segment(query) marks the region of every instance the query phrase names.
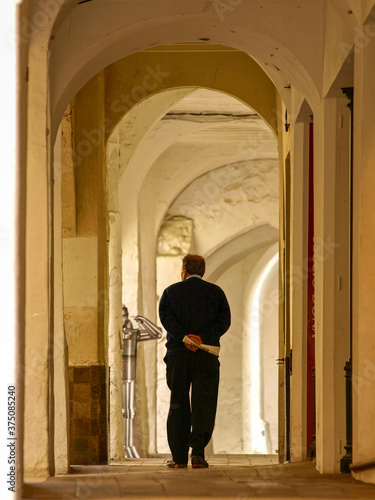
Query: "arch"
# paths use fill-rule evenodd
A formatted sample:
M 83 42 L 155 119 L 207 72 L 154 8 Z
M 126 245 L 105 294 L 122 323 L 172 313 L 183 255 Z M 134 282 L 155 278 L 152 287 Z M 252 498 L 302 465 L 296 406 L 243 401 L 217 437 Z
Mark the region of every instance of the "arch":
M 144 51 L 127 57 L 110 65 L 105 71 L 106 81 L 113 82 L 106 95 L 108 127 L 109 133 L 133 105 L 148 97 L 166 90 L 181 88 L 204 88 L 229 94 L 248 105 L 263 118 L 273 131 L 277 134 L 277 93 L 274 85 L 256 61 L 242 52 L 233 50 L 226 47 L 208 46 L 198 49 L 193 45 L 188 45 L 181 54 L 173 46 L 161 48 L 157 51 Z
M 122 214 L 123 238 L 123 247 L 129 247 L 129 254 L 123 252 L 123 259 L 129 262 L 134 261 L 134 242 L 139 241 L 144 237 L 149 237 L 151 233 L 155 238 L 168 208 L 177 195 L 196 178 L 206 172 L 215 170 L 224 164 L 223 156 L 212 160 L 199 170 L 195 164 L 188 168 L 187 167 L 170 182 L 166 173 L 162 172 L 165 179 L 162 186 L 160 196 L 156 196 L 156 188 L 161 182 L 161 173 L 157 169 L 157 161 L 174 141 L 176 137 L 182 131 L 177 131 L 176 127 L 168 128 L 168 135 L 165 142 L 159 141 L 153 149 L 151 157 L 149 152 L 151 148 L 146 145 L 149 136 L 152 141 L 155 131 L 154 127 L 175 102 L 191 91 L 190 87 L 186 89 L 180 88 L 160 92 L 144 100 L 127 113 L 112 132 L 108 140 L 108 144 L 112 142 L 111 137 L 124 127 L 126 146 L 121 149 L 121 138 L 113 139 L 114 148 L 119 150 L 122 161 L 128 161 L 125 172 L 123 165 L 119 167 L 123 173 L 119 181 L 119 193 L 126 193 L 126 197 L 120 195 L 119 209 Z M 138 234 L 139 229 L 138 218 L 141 213 L 146 213 L 148 219 L 146 236 Z M 141 268 L 135 267 L 131 273 L 131 279 L 140 282 L 142 275 L 142 264 Z M 244 149 L 237 153 L 237 161 L 250 158 L 248 152 Z M 144 122 L 138 135 L 133 131 L 139 127 L 135 122 L 137 116 L 141 116 Z M 159 198 L 156 210 L 149 210 L 149 205 L 155 197 Z M 142 307 L 136 296 L 129 299 L 134 307 Z M 150 270 L 150 263 L 148 260 L 148 271 L 143 273 L 153 282 L 153 274 Z M 139 246 L 147 249 L 150 245 L 143 245 L 141 241 Z M 205 124 L 200 124 L 200 128 L 204 128 Z M 186 125 L 186 131 L 191 130 Z M 261 155 L 257 152 L 255 158 Z M 118 158 L 118 152 L 113 156 Z M 127 272 L 124 268 L 124 277 Z M 131 145 L 132 140 L 136 146 Z
M 60 11 L 54 26 L 50 47 L 51 109 L 56 121 L 52 129 L 55 130 L 65 108 L 76 93 L 87 81 L 104 68 L 118 60 L 141 51 L 172 42 L 181 44 L 194 43 L 209 40 L 211 44 L 228 46 L 250 55 L 260 62 L 282 93 L 284 87 L 291 83 L 314 105 L 317 101 L 317 91 L 320 86 L 320 75 L 316 63 L 320 48 L 319 44 L 309 45 L 309 59 L 303 62 L 303 48 L 294 39 L 293 33 L 288 33 L 287 39 L 280 21 L 285 18 L 286 13 L 282 6 L 273 5 L 273 16 L 269 17 L 265 9 L 255 15 L 250 4 L 244 2 L 234 10 L 230 18 L 230 30 L 224 18 L 220 19 L 214 3 L 206 8 L 206 2 L 197 2 L 186 4 L 170 4 L 163 7 L 156 2 L 150 2 L 143 10 L 129 3 L 111 2 L 110 10 L 107 2 L 89 2 L 73 7 L 65 5 Z M 298 13 L 302 24 L 315 20 L 315 30 L 317 34 L 323 30 L 322 13 L 312 5 L 304 5 Z M 89 12 L 91 23 L 86 23 Z M 260 32 L 259 23 L 263 24 Z
M 169 124 L 166 125 L 169 133 L 165 143 L 157 138 L 156 151 L 151 152 L 152 148 L 147 146 L 148 140 L 155 141 L 156 125 L 163 113 L 167 112 L 173 103 L 191 91 L 191 87 L 185 90 L 183 88 L 160 92 L 142 101 L 127 114 L 109 137 L 107 147 L 121 148 L 121 138 L 115 136 L 125 126 L 125 137 L 134 136 L 135 122 L 136 116 L 146 116 L 149 130 L 142 126 L 139 136 L 137 134 L 137 149 L 131 147 L 128 139 L 123 154 L 114 154 L 115 161 L 126 158 L 127 164 L 120 181 L 120 204 L 123 220 L 122 254 L 123 258 L 124 300 L 129 309 L 152 318 L 155 313 L 155 281 L 156 277 L 155 260 L 155 243 L 161 223 L 169 207 L 180 193 L 195 179 L 207 172 L 217 169 L 225 164 L 223 156 L 219 156 L 204 165 L 194 165 L 194 168 L 180 168 L 178 172 L 175 166 L 171 172 L 174 176 L 173 182 L 168 182 L 169 174 L 165 170 L 165 164 L 161 160 L 158 171 L 157 163 L 165 150 L 169 148 L 181 131 L 168 129 Z M 278 233 L 276 229 L 269 227 L 264 236 L 254 234 L 256 242 L 248 240 L 242 242 L 248 245 L 247 253 L 269 242 L 267 237 L 272 238 L 272 242 L 277 241 Z M 273 160 L 277 163 L 276 137 L 269 130 L 267 133 L 275 143 Z M 242 160 L 249 156 L 245 150 L 240 150 L 239 154 Z M 153 371 L 153 360 L 147 358 L 148 370 Z M 183 131 L 191 132 L 191 124 L 183 124 Z M 208 126 L 200 123 L 194 125 L 200 129 Z M 162 196 L 154 190 L 160 185 Z M 141 217 L 143 210 L 148 218 Z M 234 158 L 228 155 L 228 162 Z M 265 123 L 262 127 L 267 130 Z M 127 291 L 131 286 L 132 292 Z M 121 193 L 125 193 L 122 200 Z M 140 227 L 146 229 L 141 232 Z M 131 153 L 126 152 L 130 149 Z
M 223 357 L 221 395 L 219 399 L 218 418 L 215 433 L 213 437 L 215 453 L 238 453 L 240 448 L 245 453 L 250 453 L 252 444 L 248 429 L 252 425 L 254 406 L 248 409 L 242 432 L 239 432 L 241 409 L 244 399 L 248 404 L 249 398 L 247 381 L 245 390 L 242 386 L 250 373 L 240 366 L 249 366 L 250 350 L 254 351 L 254 343 L 247 337 L 248 329 L 242 315 L 249 309 L 250 294 L 257 285 L 271 257 L 278 254 L 277 230 L 272 227 L 275 237 L 261 239 L 257 229 L 261 231 L 264 227 L 249 230 L 229 241 L 225 242 L 214 253 L 223 257 L 214 259 L 207 256 L 206 261 L 207 273 L 203 279 L 219 284 L 225 290 L 232 309 L 232 329 L 224 335 L 221 342 Z M 170 278 L 178 275 L 181 263 L 181 255 L 169 256 L 166 261 L 161 263 L 157 279 L 159 294 L 170 284 Z M 157 390 L 159 405 L 157 418 L 159 427 L 163 429 L 168 405 L 168 391 L 163 384 L 159 384 Z M 164 368 L 162 360 L 164 356 L 164 342 L 158 345 L 158 366 L 159 380 L 163 379 Z M 250 374 L 252 378 L 252 394 L 262 394 L 263 378 L 257 378 L 254 385 L 254 370 Z M 228 428 L 228 418 L 233 418 L 233 402 L 236 402 L 235 414 L 239 417 L 238 424 L 231 434 L 232 430 Z M 263 279 L 262 293 L 266 292 L 270 279 L 275 278 L 275 272 L 268 274 L 268 281 Z M 167 452 L 165 436 L 158 433 L 163 452 Z M 272 453 L 272 449 L 262 444 L 263 448 L 254 449 L 254 452 Z M 262 401 L 257 402 L 258 410 L 254 418 L 262 417 L 261 407 Z M 267 433 L 264 439 L 270 441 L 267 425 L 263 426 Z M 254 369 L 261 370 L 262 362 L 258 362 Z M 244 440 L 241 436 L 247 436 L 246 449 L 243 445 Z M 275 334 L 275 341 L 277 346 L 277 328 Z M 277 385 L 277 374 L 273 381 Z M 258 343 L 260 342 L 259 335 L 260 329 L 258 329 Z M 169 279 L 164 276 L 169 272 Z M 263 357 L 261 350 L 257 353 Z
M 269 225 L 262 225 L 257 227 L 246 230 L 229 241 L 225 242 L 206 257 L 207 268 L 211 270 L 207 276 L 207 280 L 216 282 L 226 269 L 242 260 L 249 253 L 263 247 L 277 242 L 279 237 L 279 230 Z

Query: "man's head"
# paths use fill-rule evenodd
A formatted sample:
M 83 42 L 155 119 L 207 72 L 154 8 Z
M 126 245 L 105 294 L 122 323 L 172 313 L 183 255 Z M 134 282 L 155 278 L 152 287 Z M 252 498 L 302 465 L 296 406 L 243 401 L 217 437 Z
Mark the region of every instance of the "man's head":
M 183 280 L 187 278 L 190 275 L 196 274 L 202 277 L 205 272 L 205 261 L 203 257 L 198 255 L 188 254 L 183 258 L 182 263 L 182 271 L 181 275 Z

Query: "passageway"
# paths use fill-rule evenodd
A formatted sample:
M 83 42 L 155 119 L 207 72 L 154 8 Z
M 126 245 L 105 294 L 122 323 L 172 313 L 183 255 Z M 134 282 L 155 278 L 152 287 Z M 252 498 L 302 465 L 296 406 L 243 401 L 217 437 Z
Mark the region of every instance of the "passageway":
M 71 466 L 72 474 L 50 478 L 39 484 L 26 484 L 23 499 L 68 500 L 75 498 L 90 499 L 135 499 L 139 500 L 166 499 L 180 500 L 195 499 L 249 500 L 253 498 L 286 500 L 293 499 L 368 499 L 375 498 L 375 485 L 365 484 L 355 480 L 350 475 L 330 474 L 319 474 L 312 462 L 293 464 L 279 464 L 276 455 L 217 455 L 210 458 L 210 469 L 167 469 L 165 465 L 166 457 L 133 460 L 108 466 Z
M 24 498 L 177 498 L 375 498 L 375 404 L 374 257 L 375 118 L 375 0 L 245 0 L 120 0 L 18 0 L 17 5 L 17 139 L 16 176 L 17 238 L 15 263 L 16 303 L 17 470 L 18 488 L 25 486 Z M 211 466 L 208 471 L 170 470 L 166 467 L 165 415 L 168 410 L 163 341 L 143 344 L 137 352 L 135 443 L 143 459 L 125 462 L 121 383 L 121 307 L 125 302 L 131 316 L 138 314 L 157 322 L 157 306 L 161 291 L 178 277 L 181 256 L 188 252 L 203 254 L 207 263 L 206 279 L 221 285 L 229 297 L 234 320 L 222 344 L 221 387 L 217 425 L 211 451 Z M 336 474 L 344 466 L 354 476 Z

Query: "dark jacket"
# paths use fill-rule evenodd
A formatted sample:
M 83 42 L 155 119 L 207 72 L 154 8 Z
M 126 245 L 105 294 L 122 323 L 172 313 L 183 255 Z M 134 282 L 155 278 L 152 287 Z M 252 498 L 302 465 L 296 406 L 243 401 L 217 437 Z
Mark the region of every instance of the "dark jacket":
M 167 331 L 167 341 L 166 345 L 168 352 L 185 349 L 182 339 L 185 335 L 192 334 L 199 335 L 203 343 L 220 346 L 220 338 L 229 328 L 231 321 L 230 308 L 223 290 L 218 286 L 208 282 L 196 276 L 191 276 L 185 280 L 174 284 L 165 289 L 161 298 L 159 306 L 159 315 L 162 324 Z

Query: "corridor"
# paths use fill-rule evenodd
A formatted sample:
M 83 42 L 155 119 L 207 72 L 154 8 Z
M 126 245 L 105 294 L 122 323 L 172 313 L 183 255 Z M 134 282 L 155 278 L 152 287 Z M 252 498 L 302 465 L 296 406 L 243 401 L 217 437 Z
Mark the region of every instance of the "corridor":
M 71 474 L 51 477 L 42 483 L 29 483 L 25 485 L 23 499 L 63 500 L 78 499 L 134 499 L 138 500 L 159 499 L 168 499 L 185 500 L 193 498 L 199 500 L 207 499 L 248 500 L 254 498 L 270 499 L 275 498 L 280 499 L 368 499 L 375 498 L 375 485 L 366 484 L 355 480 L 349 474 L 319 474 L 313 462 L 278 464 L 276 455 L 216 455 L 210 458 L 210 469 L 167 469 L 165 463 L 170 458 L 166 456 L 146 459 L 137 459 L 112 465 L 96 466 L 71 466 Z
M 373 265 L 375 242 L 375 0 L 16 0 L 9 12 L 13 33 L 6 29 L 9 88 L 13 108 L 2 113 L 6 126 L 12 179 L 4 188 L 12 195 L 4 214 L 8 227 L 0 231 L 9 241 L 9 282 L 5 289 L 11 300 L 2 303 L 10 324 L 2 323 L 7 344 L 2 357 L 8 362 L 7 391 L 17 392 L 17 411 L 8 406 L 9 438 L 17 437 L 17 455 L 5 464 L 17 499 L 198 498 L 375 498 L 375 269 Z M 218 409 L 209 470 L 168 470 L 169 448 L 165 430 L 170 394 L 165 378 L 165 330 L 160 338 L 145 337 L 138 316 L 159 327 L 158 306 L 164 289 L 181 278 L 181 258 L 188 253 L 203 255 L 207 263 L 204 279 L 221 287 L 231 307 L 232 324 L 221 343 Z M 135 452 L 127 456 L 154 457 L 124 461 L 124 446 Z M 130 325 L 123 321 L 122 306 L 127 307 Z M 307 462 L 313 450 L 316 462 Z

